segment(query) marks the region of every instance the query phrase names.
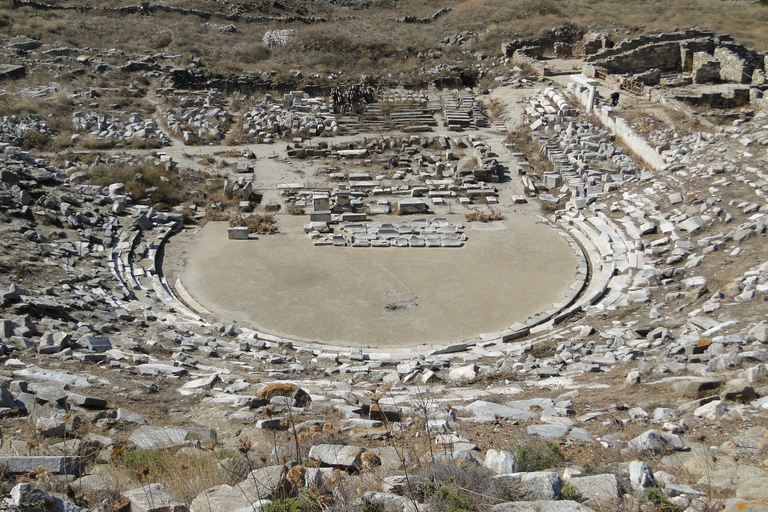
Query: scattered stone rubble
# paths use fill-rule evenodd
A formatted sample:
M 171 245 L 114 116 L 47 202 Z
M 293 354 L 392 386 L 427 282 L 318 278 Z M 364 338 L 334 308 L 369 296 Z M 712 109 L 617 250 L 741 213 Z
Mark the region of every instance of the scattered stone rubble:
M 300 137 L 309 138 L 327 134 L 335 134 L 340 131 L 335 117 L 330 111 L 328 104 L 318 98 L 309 98 L 301 91 L 294 91 L 283 96 L 283 101 L 274 100 L 271 94 L 266 94 L 262 102 L 252 107 L 242 116 L 241 129 L 245 140 L 263 143 L 270 143 L 282 137 L 291 138 Z
M 264 45 L 270 48 L 281 47 L 289 43 L 295 35 L 297 31 L 290 29 L 286 29 L 284 30 L 269 30 L 265 32 L 262 41 Z
M 46 125 L 46 123 L 30 117 L 26 117 L 20 118 L 16 116 L 9 117 L 5 116 L 2 120 L 0 126 L 0 142 L 16 145 L 23 143 L 25 137 L 31 132 L 45 138 L 49 137 L 54 134 Z
M 462 233 L 463 225 L 452 223 L 447 219 L 434 217 L 430 219 L 413 219 L 393 223 L 383 222 L 341 222 L 338 227 L 340 231 L 335 234 L 322 236 L 328 229 L 328 223 L 315 221 L 305 224 L 305 230 L 314 241 L 314 245 L 319 246 L 380 247 L 462 247 L 466 240 L 466 235 Z
M 142 118 L 141 114 L 135 113 L 121 116 L 122 118 L 104 115 L 94 112 L 75 111 L 73 115 L 72 122 L 74 131 L 85 133 L 92 139 L 106 141 L 128 141 L 137 140 L 154 141 L 160 146 L 169 144 L 168 138 L 157 126 L 154 120 Z M 75 133 L 72 140 L 76 140 L 81 136 Z
M 132 510 L 231 511 L 261 506 L 291 485 L 316 488 L 366 472 L 382 475 L 380 489 L 365 491 L 361 499 L 413 511 L 417 497 L 407 489 L 407 457 L 398 453 L 399 433 L 414 434 L 421 454 L 434 452 L 465 467 L 486 467 L 526 499 L 497 504 L 491 510 L 598 510 L 641 501 L 648 491 L 658 492 L 673 505 L 693 512 L 709 508 L 715 491 L 723 493 L 723 510 L 738 510 L 768 500 L 764 425 L 768 407 L 768 329 L 762 304 L 768 293 L 768 262 L 761 242 L 768 226 L 768 171 L 764 155 L 768 118 L 761 112 L 698 138 L 654 171 L 630 159 L 610 132 L 583 119 L 562 90 L 548 89 L 534 94 L 526 114 L 532 136 L 552 164 L 551 173 L 516 165 L 530 194 L 546 191 L 560 209 L 547 219 L 579 255 L 578 277 L 558 304 L 525 322 L 456 343 L 389 350 L 317 345 L 231 325 L 209 324 L 188 297 L 182 303 L 160 269 L 162 246 L 182 226 L 183 216 L 132 203 L 121 184 L 104 187 L 88 184 L 86 168 L 58 167 L 7 143 L 2 145 L 0 216 L 4 226 L 2 273 L 0 414 L 5 442 L 0 447 L 0 463 L 8 476 L 44 473 L 69 490 L 103 491 L 105 469 L 118 449 L 132 448 L 209 453 L 214 448 L 238 449 L 238 436 L 317 434 L 327 428 L 344 441 L 313 443 L 300 466 L 290 437 L 277 437 L 260 467 L 250 467 L 240 481 L 205 489 L 187 505 L 157 482 L 128 482 L 120 494 Z M 493 148 L 479 136 L 455 139 L 416 136 L 365 141 L 356 148 L 321 148 L 340 160 L 362 161 L 386 149 L 400 178 L 422 176 L 425 182 L 404 188 L 399 208 L 423 211 L 425 194 L 460 191 L 462 186 L 494 183 Z M 368 222 L 348 206 L 369 180 L 371 195 L 386 181 L 343 172 L 335 178 L 346 181 L 327 193 L 286 185 L 305 206 L 312 202 L 308 231 L 319 238 L 338 214 L 345 244 L 401 243 L 402 235 L 435 232 L 442 240 L 464 243 L 462 228 L 443 219 L 409 218 L 391 224 Z M 524 471 L 513 443 L 492 442 L 485 427 L 602 452 L 622 463 L 596 474 L 572 464 L 546 471 Z M 81 510 L 66 497 L 49 491 L 43 482 L 19 482 L 9 492 L 4 505 L 15 510 Z M 470 149 L 479 169 L 461 177 L 450 163 L 449 150 Z M 144 402 L 172 404 L 177 426 L 161 414 L 133 411 Z M 439 145 L 446 158 L 415 157 L 431 145 Z M 26 446 L 20 433 L 33 430 L 44 447 Z M 578 492 L 580 503 L 562 499 L 566 482 Z M 609 401 L 592 401 L 599 392 L 610 393 Z M 301 140 L 290 150 L 308 151 Z M 658 396 L 655 404 L 637 396 Z
M 171 109 L 166 112 L 166 123 L 171 134 L 183 137 L 185 144 L 191 144 L 201 141 L 218 141 L 224 138 L 230 125 L 230 115 L 222 105 L 219 90 L 212 89 L 203 93 L 193 96 L 181 96 L 179 107 Z

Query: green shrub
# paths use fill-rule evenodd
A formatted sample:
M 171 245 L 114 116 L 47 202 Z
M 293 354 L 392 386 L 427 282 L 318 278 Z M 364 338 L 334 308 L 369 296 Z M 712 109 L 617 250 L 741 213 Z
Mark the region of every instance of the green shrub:
M 467 512 L 476 510 L 468 496 L 453 485 L 441 485 L 428 482 L 432 485 L 425 485 L 424 489 L 426 498 L 435 505 L 436 509 L 442 512 Z
M 360 508 L 361 512 L 384 512 L 385 507 L 383 503 L 379 501 L 363 501 Z
M 97 166 L 91 170 L 91 183 L 96 185 L 107 186 L 114 183 L 124 183 L 127 194 L 137 203 L 143 199 L 148 199 L 151 205 L 162 203 L 172 206 L 180 203 L 181 199 L 177 185 L 177 177 L 174 173 L 166 171 L 164 167 L 157 166 L 152 163 L 143 163 L 131 166 L 123 165 L 113 165 Z
M 320 508 L 317 502 L 316 496 L 308 492 L 303 492 L 297 497 L 276 499 L 262 508 L 262 512 L 316 512 L 320 510 Z
M 563 484 L 561 489 L 560 498 L 564 500 L 581 501 L 581 495 L 572 483 L 567 482 Z
M 304 512 L 305 509 L 301 507 L 300 501 L 296 498 L 287 498 L 272 501 L 272 502 L 262 508 L 262 512 Z
M 516 454 L 518 471 L 528 472 L 537 471 L 541 471 L 560 466 L 565 462 L 565 457 L 557 444 L 551 441 L 545 441 L 542 445 L 538 446 L 532 445 L 522 445 L 517 448 Z
M 116 458 L 130 469 L 135 470 L 148 466 L 157 467 L 161 465 L 163 458 L 172 456 L 170 453 L 160 450 L 152 450 L 136 449 L 123 452 Z
M 657 488 L 653 488 L 646 491 L 644 495 L 645 501 L 658 505 L 663 505 L 670 504 L 666 496 L 661 489 Z

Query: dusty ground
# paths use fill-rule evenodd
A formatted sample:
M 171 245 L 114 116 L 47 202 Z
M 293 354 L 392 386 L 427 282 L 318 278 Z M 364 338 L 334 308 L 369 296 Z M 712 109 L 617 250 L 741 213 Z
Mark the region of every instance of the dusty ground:
M 499 230 L 467 228 L 468 242 L 462 249 L 439 249 L 315 247 L 302 231 L 303 217 L 280 216 L 280 234 L 247 241 L 226 240 L 226 223 L 209 223 L 202 229 L 174 237 L 168 248 L 166 261 L 183 259 L 185 264 L 179 273 L 186 290 L 219 318 L 309 340 L 369 346 L 404 346 L 425 343 L 445 343 L 475 337 L 484 332 L 504 329 L 513 322 L 521 321 L 561 300 L 561 292 L 569 286 L 575 275 L 576 257 L 562 237 L 550 228 L 536 222 L 534 215 L 513 215 L 498 225 Z M 394 310 L 386 306 L 405 302 L 412 307 Z M 376 216 L 376 221 L 399 220 L 403 218 Z M 453 215 L 451 221 L 463 222 L 463 215 Z

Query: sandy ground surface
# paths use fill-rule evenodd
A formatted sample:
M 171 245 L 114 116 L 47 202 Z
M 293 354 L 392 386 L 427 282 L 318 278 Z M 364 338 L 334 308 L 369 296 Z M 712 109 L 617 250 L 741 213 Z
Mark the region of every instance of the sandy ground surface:
M 266 331 L 311 341 L 379 347 L 458 341 L 501 329 L 548 308 L 560 299 L 575 277 L 576 257 L 564 240 L 549 227 L 537 223 L 538 203 L 515 204 L 512 196 L 524 194 L 512 153 L 503 146 L 506 133 L 487 128 L 461 134 L 479 136 L 490 145 L 507 173 L 499 187 L 499 205 L 493 207 L 506 215 L 498 230 L 483 226 L 483 230 L 467 229 L 468 243 L 461 249 L 350 248 L 314 247 L 301 228 L 308 218 L 278 214 L 280 234 L 247 241 L 227 241 L 225 224 L 215 223 L 174 236 L 166 248 L 163 266 L 168 283 L 174 284 L 179 276 L 187 292 L 201 305 L 216 314 L 215 321 L 236 322 Z M 263 195 L 262 204 L 272 201 L 282 203 L 277 184 L 302 182 L 306 187 L 329 186 L 320 172 L 329 163 L 316 160 L 292 160 L 286 157 L 286 144 L 205 147 L 186 147 L 177 142 L 164 150 L 183 166 L 200 167 L 199 156 L 249 148 L 257 155 L 252 186 Z M 523 110 L 534 90 L 501 87 L 481 99 L 504 105 L 504 123 L 509 129 L 521 123 Z M 433 206 L 433 216 L 451 216 L 455 222 L 465 222 L 464 214 L 471 211 L 454 201 L 445 206 Z M 457 136 L 441 127 L 428 135 Z M 361 140 L 366 134 L 336 138 L 332 141 Z M 233 164 L 243 159 L 221 158 Z M 389 218 L 378 215 L 371 220 L 384 221 Z M 361 170 L 367 170 L 365 162 L 357 162 Z
M 467 228 L 468 242 L 463 248 L 379 248 L 315 247 L 302 231 L 303 217 L 280 216 L 280 234 L 245 241 L 227 240 L 225 223 L 209 223 L 204 228 L 175 236 L 167 248 L 166 260 L 184 261 L 179 274 L 187 291 L 221 321 L 232 322 L 306 340 L 375 347 L 415 345 L 425 343 L 441 344 L 477 337 L 479 333 L 503 329 L 562 300 L 561 293 L 572 281 L 577 259 L 561 236 L 529 215 L 519 214 L 497 223 Z M 463 222 L 463 216 L 453 215 L 452 222 Z

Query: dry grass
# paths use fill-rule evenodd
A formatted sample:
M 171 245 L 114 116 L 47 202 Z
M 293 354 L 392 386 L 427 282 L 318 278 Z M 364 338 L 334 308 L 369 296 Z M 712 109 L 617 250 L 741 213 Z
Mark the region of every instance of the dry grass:
M 355 72 L 396 75 L 417 72 L 430 61 L 417 58 L 419 51 L 436 50 L 443 52 L 442 60 L 469 62 L 460 47 L 440 45 L 439 40 L 463 31 L 473 31 L 474 39 L 462 49 L 498 55 L 501 42 L 517 37 L 539 36 L 550 28 L 570 23 L 593 29 L 611 31 L 620 39 L 644 32 L 656 32 L 695 26 L 731 34 L 740 42 L 761 51 L 768 49 L 768 34 L 763 30 L 768 17 L 768 6 L 742 3 L 728 8 L 728 16 L 722 16 L 724 3 L 713 0 L 687 0 L 668 2 L 650 0 L 622 3 L 605 0 L 572 0 L 561 2 L 550 0 L 472 0 L 437 3 L 433 0 L 411 0 L 406 2 L 372 2 L 369 8 L 355 11 L 328 3 L 281 3 L 285 8 L 266 7 L 268 14 L 282 16 L 294 14 L 323 17 L 331 21 L 315 24 L 282 24 L 278 26 L 237 22 L 238 33 L 223 33 L 216 26 L 228 20 L 212 18 L 208 24 L 195 16 L 158 12 L 148 16 L 131 16 L 131 23 L 125 23 L 127 16 L 98 10 L 81 13 L 66 11 L 41 12 L 28 8 L 0 11 L 0 24 L 9 35 L 25 35 L 49 44 L 99 48 L 117 47 L 126 51 L 127 55 L 107 59 L 118 65 L 128 60 L 130 54 L 161 50 L 170 54 L 185 55 L 176 63 L 184 64 L 189 55 L 201 57 L 208 71 L 214 74 L 253 73 L 275 70 L 279 76 L 292 68 L 301 68 L 306 75 L 313 73 Z M 268 49 L 260 41 L 265 31 L 271 28 L 291 28 L 297 31 L 296 38 L 285 48 Z M 440 7 L 451 7 L 453 12 L 415 30 L 413 25 L 399 23 L 395 20 L 404 16 L 430 17 Z M 224 5 L 189 0 L 174 2 L 180 7 L 199 8 L 208 11 L 225 10 Z M 263 15 L 265 7 L 239 4 L 248 13 Z M 115 2 L 86 2 L 81 4 L 112 6 Z
M 237 215 L 229 217 L 229 227 L 249 227 L 249 233 L 261 234 L 264 235 L 270 234 L 274 234 L 278 232 L 277 222 L 274 215 L 266 214 L 268 215 L 254 214 L 255 215 L 243 216 Z
M 226 484 L 233 485 L 242 480 L 245 475 L 240 471 L 226 470 L 238 466 L 230 463 L 221 464 L 223 460 L 229 461 L 240 457 L 236 453 L 227 451 L 195 450 L 187 449 L 176 453 L 166 450 L 144 450 L 138 449 L 123 452 L 114 458 L 113 467 L 116 482 L 132 480 L 141 484 L 160 483 L 177 498 L 186 504 L 190 504 L 199 493 L 216 485 Z
M 465 215 L 467 222 L 488 222 L 500 220 L 504 218 L 501 211 L 498 210 L 491 213 L 490 214 L 478 211 L 474 211 L 471 213 Z
M 153 206 L 160 204 L 171 206 L 179 204 L 181 200 L 181 196 L 177 181 L 177 175 L 151 163 L 144 163 L 130 166 L 122 165 L 97 166 L 90 171 L 92 184 L 106 186 L 115 183 L 124 183 L 127 194 L 137 203 L 146 200 Z

